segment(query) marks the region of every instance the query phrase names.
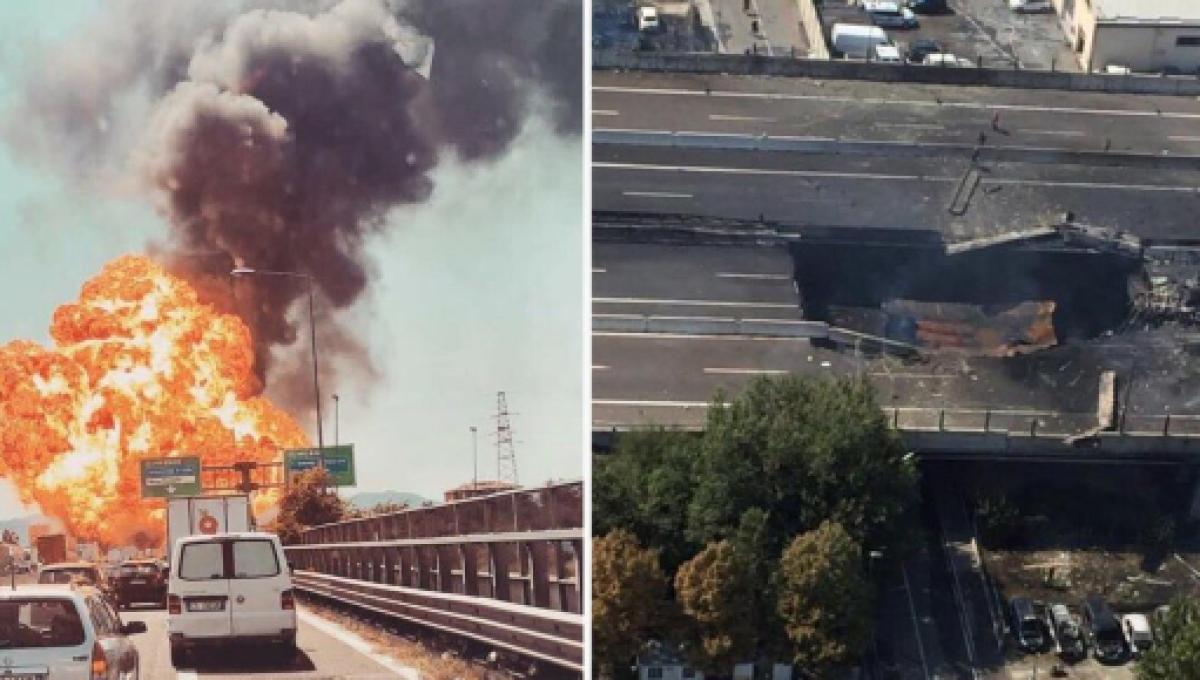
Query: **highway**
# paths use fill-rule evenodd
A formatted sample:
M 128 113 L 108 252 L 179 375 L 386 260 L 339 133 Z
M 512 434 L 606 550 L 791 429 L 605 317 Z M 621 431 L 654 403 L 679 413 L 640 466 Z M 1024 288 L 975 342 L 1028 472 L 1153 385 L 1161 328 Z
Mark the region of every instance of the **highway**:
M 593 106 L 593 210 L 600 211 L 675 214 L 768 221 L 783 226 L 861 227 L 936 230 L 948 240 L 962 240 L 1045 223 L 1069 211 L 1081 222 L 1124 230 L 1150 239 L 1194 238 L 1194 215 L 1200 204 L 1200 144 L 1200 103 L 1195 100 L 1051 92 L 751 78 L 596 73 Z
M 415 672 L 406 672 L 398 662 L 375 653 L 363 639 L 301 607 L 297 653 L 284 655 L 264 647 L 233 647 L 195 653 L 188 667 L 176 669 L 171 665 L 167 635 L 165 610 L 141 608 L 120 613 L 124 622 L 141 621 L 146 623 L 148 632 L 131 636 L 139 651 L 142 678 L 148 680 L 175 678 L 182 680 L 205 677 L 270 679 L 343 678 L 349 680 L 377 680 L 407 676 L 415 680 Z

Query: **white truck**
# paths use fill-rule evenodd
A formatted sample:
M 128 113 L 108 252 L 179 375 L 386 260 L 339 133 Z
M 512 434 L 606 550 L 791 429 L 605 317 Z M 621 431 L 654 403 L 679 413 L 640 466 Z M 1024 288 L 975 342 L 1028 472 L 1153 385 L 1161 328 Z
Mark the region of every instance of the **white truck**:
M 167 509 L 167 543 L 165 547 L 165 555 L 169 558 L 178 539 L 186 536 L 209 535 L 233 532 L 246 532 L 255 529 L 248 495 L 216 495 L 178 498 L 169 499 Z
M 832 48 L 845 59 L 866 60 L 872 56 L 877 45 L 888 45 L 890 41 L 885 31 L 877 26 L 837 23 L 832 26 L 830 37 Z

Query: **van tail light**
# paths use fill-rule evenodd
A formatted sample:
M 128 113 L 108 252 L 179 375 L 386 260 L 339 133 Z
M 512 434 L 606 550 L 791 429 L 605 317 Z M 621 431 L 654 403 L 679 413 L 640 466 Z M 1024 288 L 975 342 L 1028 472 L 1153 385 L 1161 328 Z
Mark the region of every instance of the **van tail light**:
M 108 662 L 103 648 L 97 640 L 93 645 L 91 660 L 91 676 L 93 680 L 102 680 L 107 677 L 108 671 Z
M 178 595 L 170 594 L 168 596 L 168 614 L 182 614 L 182 603 L 181 599 Z
M 294 610 L 295 608 L 294 594 L 292 589 L 286 589 L 281 594 L 281 608 L 284 610 Z

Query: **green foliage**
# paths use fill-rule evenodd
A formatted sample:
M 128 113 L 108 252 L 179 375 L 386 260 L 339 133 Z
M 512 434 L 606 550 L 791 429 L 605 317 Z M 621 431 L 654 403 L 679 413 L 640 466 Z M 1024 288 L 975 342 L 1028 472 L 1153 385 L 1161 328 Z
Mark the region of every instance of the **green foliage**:
M 616 451 L 596 461 L 593 467 L 593 531 L 597 536 L 618 528 L 628 529 L 636 535 L 642 544 L 660 551 L 664 568 L 670 572 L 694 553 L 698 546 L 685 539 L 687 509 L 693 491 L 692 470 L 698 439 L 694 434 L 657 429 L 631 432 L 621 437 Z
M 755 659 L 759 634 L 759 615 L 757 589 L 758 583 L 750 569 L 749 560 L 729 540 L 711 544 L 679 568 L 674 581 L 677 601 L 699 644 L 692 656 L 696 666 L 709 673 L 724 674 L 736 663 Z
M 592 561 L 592 614 L 593 656 L 597 673 L 603 677 L 611 677 L 632 662 L 641 645 L 659 631 L 663 622 L 669 619 L 668 582 L 660 567 L 656 551 L 641 547 L 632 532 L 619 529 L 593 540 Z
M 284 544 L 298 543 L 300 532 L 306 528 L 344 520 L 348 515 L 347 508 L 343 500 L 335 494 L 328 491 L 329 475 L 325 470 L 313 469 L 297 475 L 293 477 L 291 486 L 286 491 L 280 505 L 280 511 L 273 528 Z
M 1200 678 L 1200 607 L 1195 600 L 1180 598 L 1172 603 L 1170 611 L 1156 632 L 1155 644 L 1137 664 L 1135 671 L 1138 680 L 1176 680 L 1184 678 Z
M 870 591 L 861 569 L 861 546 L 836 522 L 824 522 L 816 530 L 797 536 L 784 551 L 777 572 L 777 608 L 792 646 L 794 662 L 801 667 L 810 670 L 815 677 L 835 677 L 862 655 L 869 641 L 872 629 Z
M 695 491 L 689 506 L 688 536 L 697 543 L 706 543 L 733 535 L 747 509 L 761 508 L 768 513 L 767 545 L 776 554 L 792 536 L 832 519 L 842 525 L 855 540 L 900 554 L 917 495 L 915 468 L 903 460 L 904 448 L 877 406 L 871 386 L 864 381 L 815 379 L 790 375 L 779 379 L 757 379 L 726 408 L 716 404 L 711 408 L 695 468 Z

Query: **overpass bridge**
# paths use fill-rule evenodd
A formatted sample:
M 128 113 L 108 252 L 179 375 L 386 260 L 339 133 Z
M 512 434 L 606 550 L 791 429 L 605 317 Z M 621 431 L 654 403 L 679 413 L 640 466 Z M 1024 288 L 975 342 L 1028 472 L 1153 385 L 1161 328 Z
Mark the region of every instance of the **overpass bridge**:
M 479 647 L 537 664 L 542 670 L 570 677 L 582 675 L 584 655 L 583 644 L 583 482 L 570 482 L 508 492 L 315 527 L 302 533 L 301 543 L 285 547 L 294 569 L 295 587 L 308 594 L 466 641 Z

